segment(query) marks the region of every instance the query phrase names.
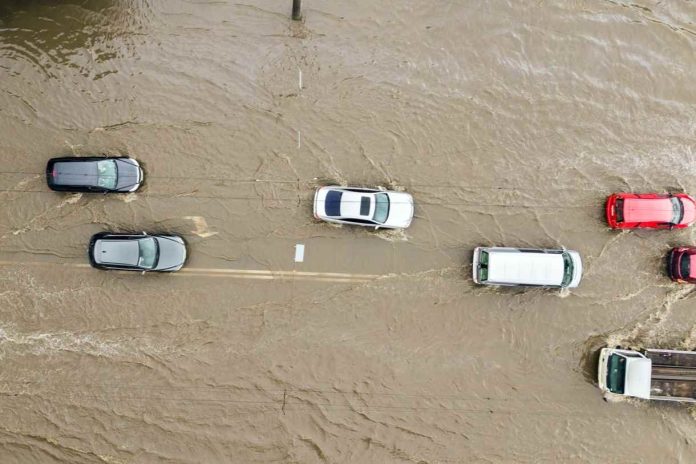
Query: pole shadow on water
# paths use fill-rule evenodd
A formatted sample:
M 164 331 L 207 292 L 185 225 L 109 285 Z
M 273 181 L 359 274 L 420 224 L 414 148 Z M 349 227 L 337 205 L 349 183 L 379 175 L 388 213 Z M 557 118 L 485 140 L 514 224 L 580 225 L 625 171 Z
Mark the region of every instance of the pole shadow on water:
M 298 21 L 302 19 L 301 8 L 301 0 L 293 0 L 292 11 L 292 19 Z

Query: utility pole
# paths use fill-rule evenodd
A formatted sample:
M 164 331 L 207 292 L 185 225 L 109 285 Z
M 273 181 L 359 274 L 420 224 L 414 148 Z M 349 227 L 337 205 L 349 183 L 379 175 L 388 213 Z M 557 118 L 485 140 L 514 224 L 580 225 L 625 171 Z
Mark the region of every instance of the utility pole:
M 302 19 L 301 8 L 301 0 L 293 0 L 292 13 L 292 19 L 294 20 L 298 20 L 298 21 Z

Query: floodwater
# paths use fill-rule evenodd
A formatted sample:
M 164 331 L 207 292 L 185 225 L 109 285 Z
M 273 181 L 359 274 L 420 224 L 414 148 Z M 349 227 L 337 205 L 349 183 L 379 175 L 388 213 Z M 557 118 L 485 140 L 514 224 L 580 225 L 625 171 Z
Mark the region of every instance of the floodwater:
M 291 0 L 210 1 L 178 0 L 3 0 L 0 13 L 0 463 L 26 463 L 687 463 L 696 461 L 696 421 L 687 407 L 636 401 L 605 402 L 593 381 L 593 350 L 606 343 L 645 347 L 696 348 L 696 292 L 665 277 L 664 256 L 671 246 L 694 243 L 694 230 L 614 232 L 604 222 L 603 201 L 611 191 L 696 191 L 696 3 L 688 1 L 443 1 L 304 0 L 304 23 L 289 20 Z M 586 271 L 580 288 L 570 291 L 487 289 L 471 283 L 471 250 L 478 245 L 565 247 L 581 252 Z M 414 225 L 402 234 L 318 224 L 310 214 L 313 189 L 331 183 L 386 186 L 412 192 L 417 204 Z M 191 258 L 177 275 L 145 275 L 99 271 L 89 268 L 85 250 L 91 235 L 102 230 L 168 232 L 185 237 Z M 48 157 L 71 155 L 128 154 L 142 161 L 148 177 L 141 191 L 123 196 L 60 194 L 47 190 L 43 173 Z M 294 245 L 305 244 L 305 262 L 294 262 Z

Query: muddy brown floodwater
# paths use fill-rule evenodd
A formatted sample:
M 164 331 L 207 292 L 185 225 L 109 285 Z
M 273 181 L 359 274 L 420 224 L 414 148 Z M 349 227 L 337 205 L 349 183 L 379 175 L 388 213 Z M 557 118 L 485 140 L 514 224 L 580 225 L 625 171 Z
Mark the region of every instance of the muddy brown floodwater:
M 304 0 L 304 23 L 290 21 L 290 1 L 79 0 L 4 0 L 0 14 L 0 463 L 695 463 L 696 422 L 688 408 L 634 401 L 606 404 L 592 380 L 593 351 L 604 343 L 696 348 L 696 293 L 666 278 L 663 257 L 671 246 L 695 243 L 694 230 L 614 232 L 603 221 L 603 200 L 613 191 L 696 191 L 696 3 L 689 1 L 443 1 Z M 482 288 L 471 282 L 471 250 L 478 245 L 566 247 L 581 252 L 586 269 L 581 287 L 570 292 Z M 405 233 L 373 232 L 318 223 L 311 216 L 312 190 L 328 183 L 390 186 L 411 192 L 417 202 L 414 223 Z M 103 230 L 173 232 L 188 240 L 190 259 L 177 275 L 134 275 L 92 270 L 85 251 L 90 235 Z M 142 190 L 123 197 L 49 192 L 42 174 L 48 157 L 126 153 L 142 161 L 148 177 Z M 294 245 L 305 244 L 305 262 L 294 263 Z

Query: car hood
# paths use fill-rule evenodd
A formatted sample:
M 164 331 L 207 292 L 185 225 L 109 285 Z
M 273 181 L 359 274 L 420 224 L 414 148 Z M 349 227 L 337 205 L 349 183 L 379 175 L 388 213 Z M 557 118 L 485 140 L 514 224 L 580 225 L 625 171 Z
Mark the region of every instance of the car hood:
M 681 224 L 685 224 L 689 225 L 693 223 L 696 219 L 696 204 L 692 198 L 688 198 L 680 197 L 684 208 L 684 214 L 682 219 Z
M 413 218 L 414 210 L 413 198 L 410 194 L 398 192 L 388 192 L 390 202 L 388 219 L 384 224 L 385 226 L 401 228 L 405 228 L 409 226 Z
M 116 159 L 118 172 L 116 189 L 124 191 L 132 190 L 134 187 L 138 186 L 141 180 L 141 170 L 136 161 L 129 159 Z
M 159 247 L 159 259 L 157 265 L 153 270 L 160 271 L 168 270 L 169 271 L 174 271 L 180 269 L 186 261 L 186 247 L 184 241 L 180 237 L 174 236 L 159 236 L 156 237 Z

